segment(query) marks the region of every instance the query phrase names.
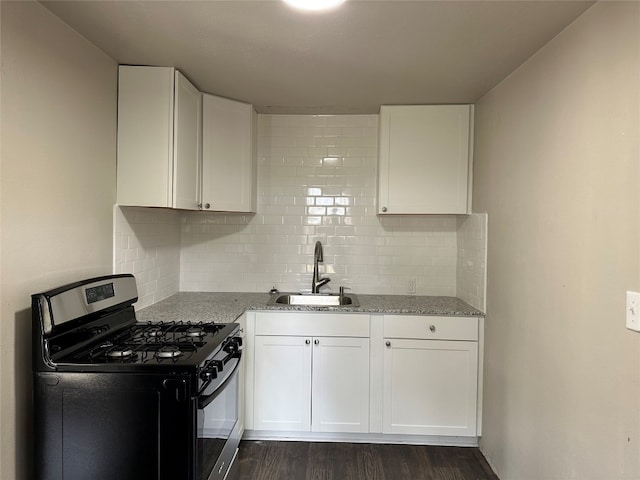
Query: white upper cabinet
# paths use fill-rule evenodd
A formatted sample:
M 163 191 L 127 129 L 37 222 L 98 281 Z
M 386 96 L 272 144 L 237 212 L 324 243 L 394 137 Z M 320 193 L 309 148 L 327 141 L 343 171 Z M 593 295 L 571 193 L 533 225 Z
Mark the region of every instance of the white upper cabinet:
M 378 214 L 465 214 L 470 212 L 470 200 L 473 118 L 473 105 L 421 105 L 417 106 L 382 106 L 380 116 Z
M 256 212 L 256 134 L 257 116 L 252 105 L 203 93 L 202 187 L 201 206 L 203 210 L 238 212 Z
M 118 117 L 117 202 L 121 205 L 198 209 L 198 175 L 201 153 L 201 94 L 181 73 L 170 67 L 119 66 Z
M 199 178 L 199 170 L 201 158 L 202 108 L 202 95 L 180 72 L 175 71 L 175 98 L 173 168 L 173 193 L 172 204 L 174 208 L 194 210 L 198 208 Z

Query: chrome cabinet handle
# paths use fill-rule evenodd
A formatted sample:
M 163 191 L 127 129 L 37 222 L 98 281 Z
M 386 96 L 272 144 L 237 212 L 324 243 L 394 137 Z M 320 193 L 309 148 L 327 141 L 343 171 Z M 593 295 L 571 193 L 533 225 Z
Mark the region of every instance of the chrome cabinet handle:
M 306 345 L 309 345 L 311 343 L 309 339 L 306 339 L 305 342 Z
M 429 329 L 431 332 L 435 332 L 436 330 L 436 329 L 435 325 L 430 325 Z
M 210 209 L 211 206 L 210 203 L 205 203 L 204 207 L 206 208 L 204 209 Z
M 383 212 L 387 212 L 387 207 L 382 207 L 381 210 Z
M 388 348 L 389 347 L 391 346 L 391 342 L 390 341 L 386 341 L 385 344 Z
M 319 345 L 319 340 L 317 339 L 314 340 L 314 345 Z

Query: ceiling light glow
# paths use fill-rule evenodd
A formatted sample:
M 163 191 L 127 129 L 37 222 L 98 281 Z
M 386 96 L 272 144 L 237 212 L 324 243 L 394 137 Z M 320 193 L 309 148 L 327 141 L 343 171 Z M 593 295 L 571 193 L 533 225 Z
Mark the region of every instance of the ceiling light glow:
M 338 6 L 347 0 L 283 0 L 284 2 L 293 7 L 298 9 L 310 11 L 320 11 L 327 10 L 338 7 Z

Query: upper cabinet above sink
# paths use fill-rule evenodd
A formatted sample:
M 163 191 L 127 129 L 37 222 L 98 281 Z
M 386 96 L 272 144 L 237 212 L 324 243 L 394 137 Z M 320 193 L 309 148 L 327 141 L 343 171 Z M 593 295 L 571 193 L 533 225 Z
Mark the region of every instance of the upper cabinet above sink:
M 473 105 L 418 105 L 414 106 L 382 106 L 380 114 L 379 163 L 378 214 L 470 214 L 473 131 Z
M 118 118 L 117 201 L 119 205 L 159 207 L 194 210 L 237 212 L 253 212 L 256 207 L 256 179 L 255 175 L 256 157 L 256 115 L 253 106 L 201 93 L 183 74 L 171 67 L 119 66 Z

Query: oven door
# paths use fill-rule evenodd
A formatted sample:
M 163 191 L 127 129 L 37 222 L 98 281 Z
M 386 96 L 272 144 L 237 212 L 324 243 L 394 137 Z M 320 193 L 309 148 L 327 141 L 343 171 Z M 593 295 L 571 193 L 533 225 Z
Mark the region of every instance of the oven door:
M 198 480 L 232 480 L 235 470 L 232 466 L 235 460 L 240 440 L 239 419 L 239 376 L 242 351 L 240 350 L 226 355 L 222 362 L 223 370 L 217 373 L 217 377 L 208 384 L 204 383 L 198 396 L 197 427 L 197 464 Z

